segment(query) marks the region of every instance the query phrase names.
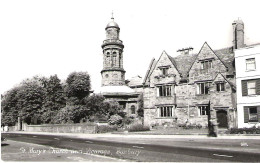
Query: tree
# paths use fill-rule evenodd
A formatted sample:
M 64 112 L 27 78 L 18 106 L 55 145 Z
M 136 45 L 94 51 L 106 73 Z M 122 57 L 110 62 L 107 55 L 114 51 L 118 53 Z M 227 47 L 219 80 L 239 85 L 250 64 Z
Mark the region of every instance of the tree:
M 19 114 L 24 121 L 29 124 L 37 124 L 41 123 L 40 120 L 40 111 L 43 105 L 43 103 L 45 95 L 45 91 L 42 84 L 39 80 L 35 80 L 34 78 L 31 80 L 27 80 L 23 82 L 19 88 L 19 90 L 17 93 L 17 97 L 18 99 L 17 104 L 16 106 L 19 111 Z
M 17 94 L 19 90 L 19 87 L 14 87 L 16 88 L 13 88 L 9 91 L 5 93 L 5 94 L 0 97 L 2 97 L 1 104 L 1 125 L 5 125 L 12 126 L 17 122 L 18 114 L 17 103 L 18 101 Z
M 53 121 L 53 119 L 58 112 L 61 108 L 65 107 L 65 103 L 66 103 L 64 95 L 63 87 L 62 87 L 60 79 L 56 76 L 58 75 L 50 76 L 50 77 L 51 78 L 43 80 L 42 81 L 45 91 L 45 96 L 43 104 L 43 107 L 41 111 L 41 118 L 44 123 L 49 123 Z
M 85 111 L 86 111 L 87 114 L 85 115 L 92 121 L 107 121 L 110 117 L 110 116 L 115 114 L 119 114 L 122 112 L 122 108 L 117 101 L 105 101 L 105 100 L 104 96 L 98 94 L 94 94 L 90 96 L 86 98 L 85 97 L 84 103 L 86 107 Z
M 82 118 L 83 117 L 85 116 L 81 114 L 84 113 L 82 106 L 78 105 L 68 105 L 66 106 L 59 111 L 56 115 L 54 121 L 53 119 L 54 123 L 60 124 L 69 123 L 79 123 Z
M 84 101 L 84 105 L 86 106 L 85 111 L 86 109 L 86 115 L 88 119 L 96 119 L 96 117 L 101 115 L 105 117 L 107 116 L 105 112 L 107 106 L 104 105 L 104 102 L 105 98 L 101 95 L 94 94 L 90 96 L 85 98 Z
M 86 97 L 89 96 L 91 87 L 90 81 L 90 77 L 88 73 L 86 72 L 72 72 L 68 77 L 66 81 L 65 90 L 66 95 L 68 99 L 67 98 L 67 103 L 75 105 L 73 104 L 79 105 L 77 104 L 82 104 L 82 100 Z

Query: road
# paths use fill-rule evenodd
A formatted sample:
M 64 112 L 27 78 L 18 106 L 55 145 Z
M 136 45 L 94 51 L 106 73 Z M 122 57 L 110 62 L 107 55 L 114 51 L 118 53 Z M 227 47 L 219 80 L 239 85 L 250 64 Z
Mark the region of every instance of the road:
M 71 137 L 58 135 L 23 134 L 7 133 L 3 133 L 1 134 L 9 140 L 32 143 L 44 146 L 51 153 L 63 153 L 69 150 L 74 153 L 68 152 L 66 156 L 71 155 L 72 158 L 75 154 L 88 154 L 105 156 L 105 161 L 112 161 L 108 158 L 115 158 L 128 161 L 169 162 L 229 162 L 233 161 L 238 162 L 260 162 L 260 156 L 259 152 L 260 148 L 259 140 L 242 140 L 251 146 L 253 146 L 255 150 L 250 150 L 246 148 L 244 151 L 238 148 L 244 148 L 240 146 L 240 140 L 212 140 L 180 139 L 171 139 L 163 140 L 155 139 L 151 140 L 139 139 L 128 139 L 112 138 L 100 139 Z M 30 153 L 31 148 L 27 146 L 24 150 Z M 42 149 L 38 147 L 36 151 L 40 152 Z M 53 149 L 57 147 L 57 150 Z

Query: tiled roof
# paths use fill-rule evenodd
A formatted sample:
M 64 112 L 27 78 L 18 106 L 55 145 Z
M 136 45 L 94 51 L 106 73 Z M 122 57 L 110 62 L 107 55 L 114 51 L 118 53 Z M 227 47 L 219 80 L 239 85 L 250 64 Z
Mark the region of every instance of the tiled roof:
M 177 69 L 177 70 L 181 75 L 182 79 L 188 79 L 188 74 L 191 67 L 198 54 L 181 54 L 176 57 L 171 57 L 171 56 L 167 54 L 169 58 L 173 64 Z M 213 50 L 215 53 L 219 58 L 225 65 L 228 69 L 228 74 L 233 75 L 235 70 L 233 65 L 234 57 L 233 49 L 232 47 L 228 47 L 226 48 L 215 50 Z M 149 78 L 155 66 L 157 61 L 154 59 L 153 59 L 150 65 L 146 75 L 144 79 L 144 83 L 147 83 Z
M 142 85 L 143 80 L 142 77 L 138 76 L 134 76 L 136 77 L 132 77 L 129 81 L 128 85 L 129 87 L 134 86 Z
M 229 74 L 233 74 L 234 70 L 235 70 L 233 65 L 232 65 L 234 60 L 234 56 L 233 49 L 232 47 L 229 47 L 221 49 L 217 50 L 214 50 L 215 54 L 219 56 L 219 57 L 225 64 L 228 68 L 228 72 Z
M 171 59 L 175 61 L 177 66 L 176 66 L 178 70 L 183 78 L 187 78 L 188 72 L 193 62 L 197 55 L 195 54 L 180 54 L 182 55 L 177 55 L 179 56 L 175 57 Z

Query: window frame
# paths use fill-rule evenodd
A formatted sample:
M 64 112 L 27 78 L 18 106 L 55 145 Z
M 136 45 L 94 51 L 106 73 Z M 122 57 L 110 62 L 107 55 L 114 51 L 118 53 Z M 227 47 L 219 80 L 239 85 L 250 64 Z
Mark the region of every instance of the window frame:
M 253 106 L 252 107 L 248 107 L 248 119 L 249 117 L 248 122 L 258 122 L 258 118 L 257 107 Z M 251 109 L 255 109 L 256 112 L 255 113 L 250 113 L 252 112 Z M 253 116 L 251 115 L 253 114 Z
M 210 82 L 197 82 L 197 94 L 200 95 L 205 95 L 209 94 L 209 92 Z M 203 88 L 202 86 L 203 84 Z
M 208 70 L 213 68 L 212 59 L 208 59 L 210 60 L 204 60 L 200 61 L 201 65 L 201 67 L 200 65 L 201 70 Z
M 256 70 L 256 63 L 255 58 L 248 58 L 245 60 L 246 66 L 246 71 Z M 255 65 L 251 67 L 255 67 L 250 69 L 250 67 L 249 69 L 250 65 L 249 67 L 247 66 L 251 64 L 251 65 Z M 251 60 L 253 61 L 250 61 Z
M 173 117 L 173 112 L 174 114 L 173 107 L 174 106 L 158 106 L 157 108 L 159 112 L 159 118 L 169 118 Z
M 248 81 L 247 82 L 247 95 L 256 95 L 256 80 L 250 80 Z M 249 87 L 249 83 L 254 83 L 254 87 Z M 250 93 L 250 90 L 254 90 L 254 93 Z
M 162 67 L 164 68 L 160 68 L 162 73 L 162 75 L 168 75 L 168 72 L 169 68 L 167 67 Z
M 225 83 L 223 82 L 217 82 L 216 84 L 216 88 L 217 92 L 221 92 L 225 91 Z
M 135 105 L 131 105 L 130 109 L 131 113 L 132 114 L 136 114 L 136 109 Z
M 157 85 L 158 92 L 159 90 L 158 97 L 171 97 L 173 93 L 172 90 L 173 92 L 172 85 L 159 85 L 158 87 Z
M 198 105 L 198 110 L 199 116 L 206 116 L 210 113 L 207 111 L 207 108 L 210 106 L 206 105 L 200 105 L 199 107 Z

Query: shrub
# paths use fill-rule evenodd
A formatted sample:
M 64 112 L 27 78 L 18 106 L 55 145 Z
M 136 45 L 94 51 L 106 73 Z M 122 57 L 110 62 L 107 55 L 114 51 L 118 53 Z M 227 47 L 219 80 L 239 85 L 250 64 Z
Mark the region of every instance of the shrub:
M 134 117 L 130 117 L 132 116 L 128 117 L 125 117 L 122 122 L 123 124 L 128 125 L 134 122 Z
M 111 125 L 118 125 L 122 124 L 122 121 L 124 119 L 120 116 L 116 114 L 114 115 L 113 115 L 109 118 L 108 123 Z
M 255 126 L 251 128 L 231 128 L 230 130 L 230 134 L 260 134 L 260 127 L 256 128 Z
M 150 131 L 150 127 L 146 126 L 141 125 L 143 124 L 137 124 L 130 126 L 131 127 L 127 130 L 130 132 L 144 131 Z
M 103 126 L 97 126 L 97 133 L 105 133 L 110 132 L 117 131 L 117 126 L 101 125 Z

